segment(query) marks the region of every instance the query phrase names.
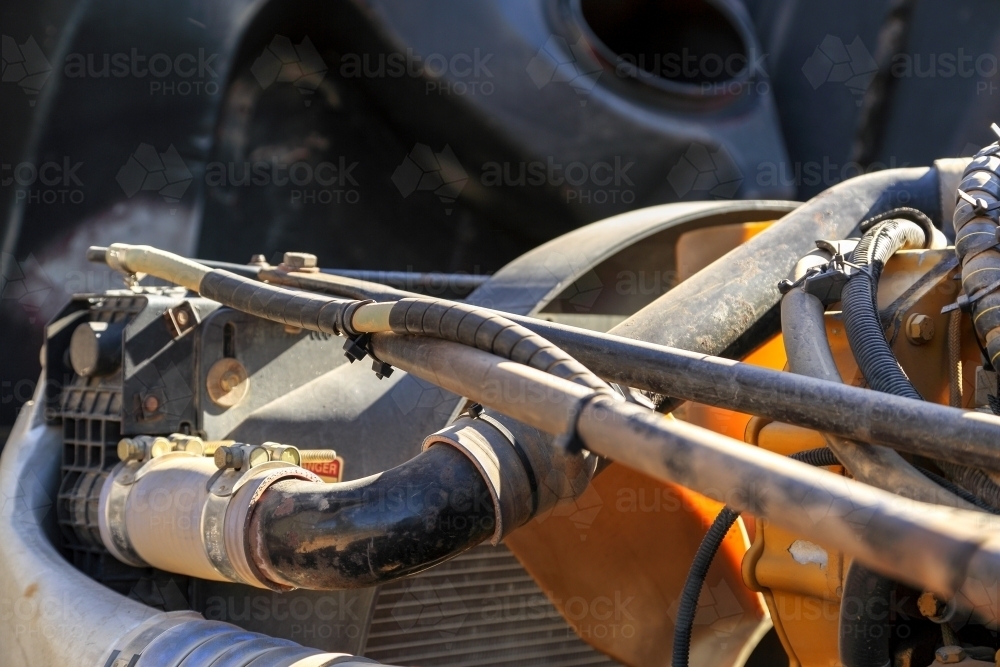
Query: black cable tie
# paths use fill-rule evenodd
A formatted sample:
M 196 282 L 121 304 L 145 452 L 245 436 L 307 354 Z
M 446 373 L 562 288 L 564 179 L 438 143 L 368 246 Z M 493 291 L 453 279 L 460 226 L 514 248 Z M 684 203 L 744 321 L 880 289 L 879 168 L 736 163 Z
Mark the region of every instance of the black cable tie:
M 553 442 L 556 446 L 561 448 L 567 453 L 573 455 L 580 453 L 586 447 L 579 435 L 578 428 L 579 418 L 585 408 L 593 401 L 597 398 L 602 397 L 614 396 L 614 394 L 604 391 L 596 391 L 579 399 L 572 409 L 570 415 L 570 422 L 566 431 L 555 438 Z
M 364 359 L 370 352 L 369 345 L 370 347 L 371 336 L 368 332 L 357 336 L 348 337 L 343 347 L 346 356 L 351 363 Z
M 470 417 L 474 419 L 478 419 L 483 413 L 484 407 L 480 403 L 474 402 L 469 405 L 467 412 Z
M 371 333 L 365 333 L 351 337 L 350 335 L 344 345 L 345 355 L 351 363 L 362 360 L 367 356 L 371 356 L 372 360 L 372 369 L 379 380 L 389 377 L 393 372 L 394 368 L 389 364 L 377 358 L 374 353 L 371 347 Z
M 373 362 L 372 365 L 372 369 L 375 373 L 377 378 L 380 380 L 391 375 L 394 369 L 391 365 L 376 358 L 372 355 Z

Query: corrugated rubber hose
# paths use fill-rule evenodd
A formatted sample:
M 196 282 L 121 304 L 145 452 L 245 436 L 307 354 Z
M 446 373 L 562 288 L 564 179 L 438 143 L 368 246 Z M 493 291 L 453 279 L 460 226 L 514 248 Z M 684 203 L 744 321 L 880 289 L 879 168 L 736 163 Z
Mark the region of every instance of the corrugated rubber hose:
M 690 642 L 699 598 L 710 566 L 725 537 L 741 514 L 727 505 L 720 512 L 711 525 L 699 546 L 684 584 L 675 621 L 672 661 L 672 667 L 688 667 L 690 658 Z M 818 467 L 838 465 L 840 464 L 829 448 L 824 447 L 800 452 L 789 456 L 794 460 Z
M 878 222 L 865 233 L 853 254 L 853 263 L 860 266 L 862 270 L 854 274 L 844 288 L 842 297 L 845 328 L 852 352 L 869 386 L 875 390 L 918 400 L 922 398 L 900 367 L 886 339 L 877 308 L 877 286 L 885 264 L 896 251 L 908 247 L 923 247 L 928 240 L 928 235 L 915 221 L 891 217 Z

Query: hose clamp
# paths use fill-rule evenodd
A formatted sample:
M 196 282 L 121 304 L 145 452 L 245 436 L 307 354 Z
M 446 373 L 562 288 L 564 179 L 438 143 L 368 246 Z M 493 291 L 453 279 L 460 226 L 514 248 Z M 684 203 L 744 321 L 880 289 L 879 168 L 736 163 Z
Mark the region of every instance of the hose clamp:
M 209 480 L 209 492 L 203 509 L 201 522 L 203 541 L 207 557 L 213 566 L 221 575 L 234 582 L 243 582 L 243 578 L 238 574 L 231 561 L 225 547 L 225 517 L 233 494 L 250 479 L 250 473 L 258 473 L 269 470 L 292 467 L 288 462 L 274 461 L 261 464 L 252 468 L 248 466 L 241 470 L 222 469 Z
M 120 463 L 109 474 L 110 479 L 106 481 L 101 490 L 99 506 L 105 510 L 99 513 L 99 529 L 103 542 L 115 558 L 134 567 L 150 567 L 136 551 L 128 535 L 125 520 L 127 501 L 131 487 L 143 462 L 133 460 Z
M 580 416 L 589 404 L 600 398 L 620 399 L 621 397 L 609 389 L 596 391 L 580 398 L 570 410 L 570 415 L 566 430 L 555 438 L 553 444 L 561 448 L 568 454 L 574 455 L 579 453 L 586 447 L 579 435 L 578 426 Z

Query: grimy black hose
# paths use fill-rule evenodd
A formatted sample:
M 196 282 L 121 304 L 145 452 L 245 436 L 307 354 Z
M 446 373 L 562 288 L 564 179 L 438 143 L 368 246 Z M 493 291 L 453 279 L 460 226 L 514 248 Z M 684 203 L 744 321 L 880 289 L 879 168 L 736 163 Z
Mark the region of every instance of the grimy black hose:
M 843 313 L 849 344 L 868 385 L 876 391 L 918 400 L 923 400 L 899 365 L 886 339 L 878 313 L 877 298 L 878 282 L 885 264 L 894 253 L 905 247 L 920 247 L 929 241 L 928 231 L 909 219 L 894 218 L 878 221 L 865 233 L 853 254 L 853 262 L 863 269 L 851 278 L 843 292 Z M 883 610 L 891 609 L 889 597 L 896 586 L 896 582 L 854 562 L 846 574 L 840 610 L 839 635 L 840 658 L 845 667 L 889 667 L 891 663 L 889 640 L 891 624 Z
M 709 569 L 725 537 L 740 516 L 739 512 L 725 505 L 717 515 L 700 544 L 694 558 L 683 587 L 675 622 L 671 667 L 688 667 L 690 659 L 690 643 L 698 601 Z M 826 447 L 794 453 L 790 458 L 818 467 L 839 465 L 839 462 L 830 450 Z
M 250 534 L 257 536 L 251 549 L 257 565 L 266 576 L 279 577 L 283 584 L 309 589 L 332 590 L 373 586 L 424 570 L 487 540 L 495 530 L 494 503 L 486 482 L 470 458 L 452 446 L 435 445 L 406 463 L 378 475 L 334 486 L 298 481 L 276 483 L 262 495 L 252 516 Z

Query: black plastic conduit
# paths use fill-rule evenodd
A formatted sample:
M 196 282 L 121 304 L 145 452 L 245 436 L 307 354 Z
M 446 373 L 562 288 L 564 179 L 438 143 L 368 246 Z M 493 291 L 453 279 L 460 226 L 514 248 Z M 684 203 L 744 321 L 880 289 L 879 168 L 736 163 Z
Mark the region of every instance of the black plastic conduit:
M 725 505 L 714 520 L 700 544 L 688 573 L 681 595 L 675 622 L 671 666 L 676 667 L 688 667 L 690 659 L 690 645 L 698 601 L 709 569 L 726 536 L 739 517 L 741 513 Z M 795 453 L 789 458 L 818 467 L 839 465 L 839 462 L 830 449 L 824 447 Z
M 848 282 L 843 291 L 842 299 L 845 328 L 852 352 L 867 383 L 874 390 L 918 400 L 923 399 L 901 369 L 886 339 L 877 306 L 878 283 L 886 262 L 899 249 L 924 247 L 930 240 L 930 233 L 914 222 L 900 217 L 878 220 L 864 235 L 853 253 L 852 262 L 861 268 Z M 914 216 L 914 212 L 904 212 L 908 216 Z

